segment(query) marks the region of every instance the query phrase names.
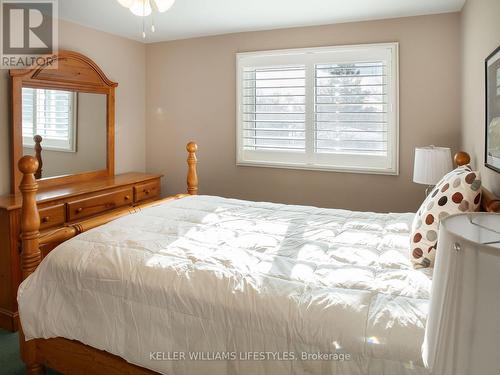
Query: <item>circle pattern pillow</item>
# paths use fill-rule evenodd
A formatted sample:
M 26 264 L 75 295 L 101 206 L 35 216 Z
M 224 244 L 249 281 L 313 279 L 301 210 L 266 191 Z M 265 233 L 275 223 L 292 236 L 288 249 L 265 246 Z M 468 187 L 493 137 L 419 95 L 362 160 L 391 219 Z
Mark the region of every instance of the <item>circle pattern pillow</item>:
M 471 170 L 470 165 L 459 167 L 445 175 L 425 200 L 418 211 L 413 221 L 410 242 L 410 259 L 416 268 L 424 268 L 433 267 L 436 253 L 439 223 L 444 217 L 454 214 L 465 212 L 473 212 L 478 210 L 481 200 L 481 181 L 479 172 Z

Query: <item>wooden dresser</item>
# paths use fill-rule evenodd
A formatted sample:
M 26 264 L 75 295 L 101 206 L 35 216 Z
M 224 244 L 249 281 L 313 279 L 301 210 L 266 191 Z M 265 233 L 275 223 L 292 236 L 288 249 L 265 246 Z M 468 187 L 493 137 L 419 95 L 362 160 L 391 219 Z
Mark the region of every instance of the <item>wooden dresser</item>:
M 108 212 L 126 206 L 131 206 L 160 198 L 161 187 L 160 183 L 161 175 L 138 173 L 129 173 L 110 177 L 100 177 L 86 181 L 72 182 L 53 187 L 41 188 L 37 195 L 41 224 L 41 231 L 50 231 L 64 226 L 68 223 L 73 223 Z M 12 331 L 17 331 L 17 289 L 22 279 L 20 265 L 20 233 L 21 195 L 8 195 L 0 198 L 0 327 Z

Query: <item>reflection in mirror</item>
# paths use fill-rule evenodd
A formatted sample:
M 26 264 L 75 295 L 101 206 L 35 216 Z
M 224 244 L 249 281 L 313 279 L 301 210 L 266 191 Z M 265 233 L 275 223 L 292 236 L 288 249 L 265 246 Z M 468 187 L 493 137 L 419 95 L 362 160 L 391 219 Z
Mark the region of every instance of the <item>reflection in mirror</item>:
M 23 150 L 24 155 L 34 155 L 39 161 L 40 166 L 35 176 L 38 179 L 106 169 L 106 95 L 48 89 L 22 87 L 22 128 Z

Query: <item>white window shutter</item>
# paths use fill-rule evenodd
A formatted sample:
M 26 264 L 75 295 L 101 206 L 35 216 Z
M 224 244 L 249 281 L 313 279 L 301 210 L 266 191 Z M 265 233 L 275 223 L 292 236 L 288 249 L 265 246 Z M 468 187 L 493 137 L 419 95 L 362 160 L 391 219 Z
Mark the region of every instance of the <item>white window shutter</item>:
M 248 68 L 243 71 L 243 126 L 242 131 L 243 149 L 248 150 L 259 150 L 264 151 L 268 150 L 279 151 L 305 152 L 305 67 L 301 65 L 266 68 Z
M 238 93 L 237 164 L 248 165 L 371 173 L 398 174 L 398 74 L 397 43 L 382 44 L 244 53 L 237 55 L 238 77 Z
M 27 88 L 23 88 L 22 92 L 23 106 L 22 112 L 23 120 L 23 143 L 28 146 L 33 145 L 33 135 L 39 135 L 43 138 L 42 147 L 50 150 L 75 151 L 76 101 L 76 93 L 65 91 Z
M 316 94 L 315 107 L 315 147 L 317 153 L 354 153 L 368 155 L 387 155 L 387 130 L 388 126 L 387 79 L 385 61 L 372 62 L 339 64 L 321 64 L 315 66 L 315 90 Z

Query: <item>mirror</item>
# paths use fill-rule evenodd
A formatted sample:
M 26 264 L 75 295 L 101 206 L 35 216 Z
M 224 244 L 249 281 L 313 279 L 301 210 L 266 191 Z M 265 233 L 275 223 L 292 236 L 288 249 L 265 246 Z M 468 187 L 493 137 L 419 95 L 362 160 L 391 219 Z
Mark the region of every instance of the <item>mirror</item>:
M 23 155 L 34 155 L 39 161 L 39 168 L 35 175 L 40 192 L 45 188 L 58 188 L 67 184 L 78 184 L 97 179 L 106 179 L 114 176 L 115 100 L 115 89 L 119 84 L 108 79 L 96 63 L 86 56 L 77 52 L 60 50 L 50 64 L 21 69 L 10 70 L 12 115 L 11 132 L 11 192 L 18 195 L 22 175 L 16 165 Z
M 39 161 L 39 168 L 35 176 L 37 179 L 82 173 L 106 168 L 106 95 L 100 94 L 50 89 L 22 87 L 22 132 L 23 154 L 36 156 Z

